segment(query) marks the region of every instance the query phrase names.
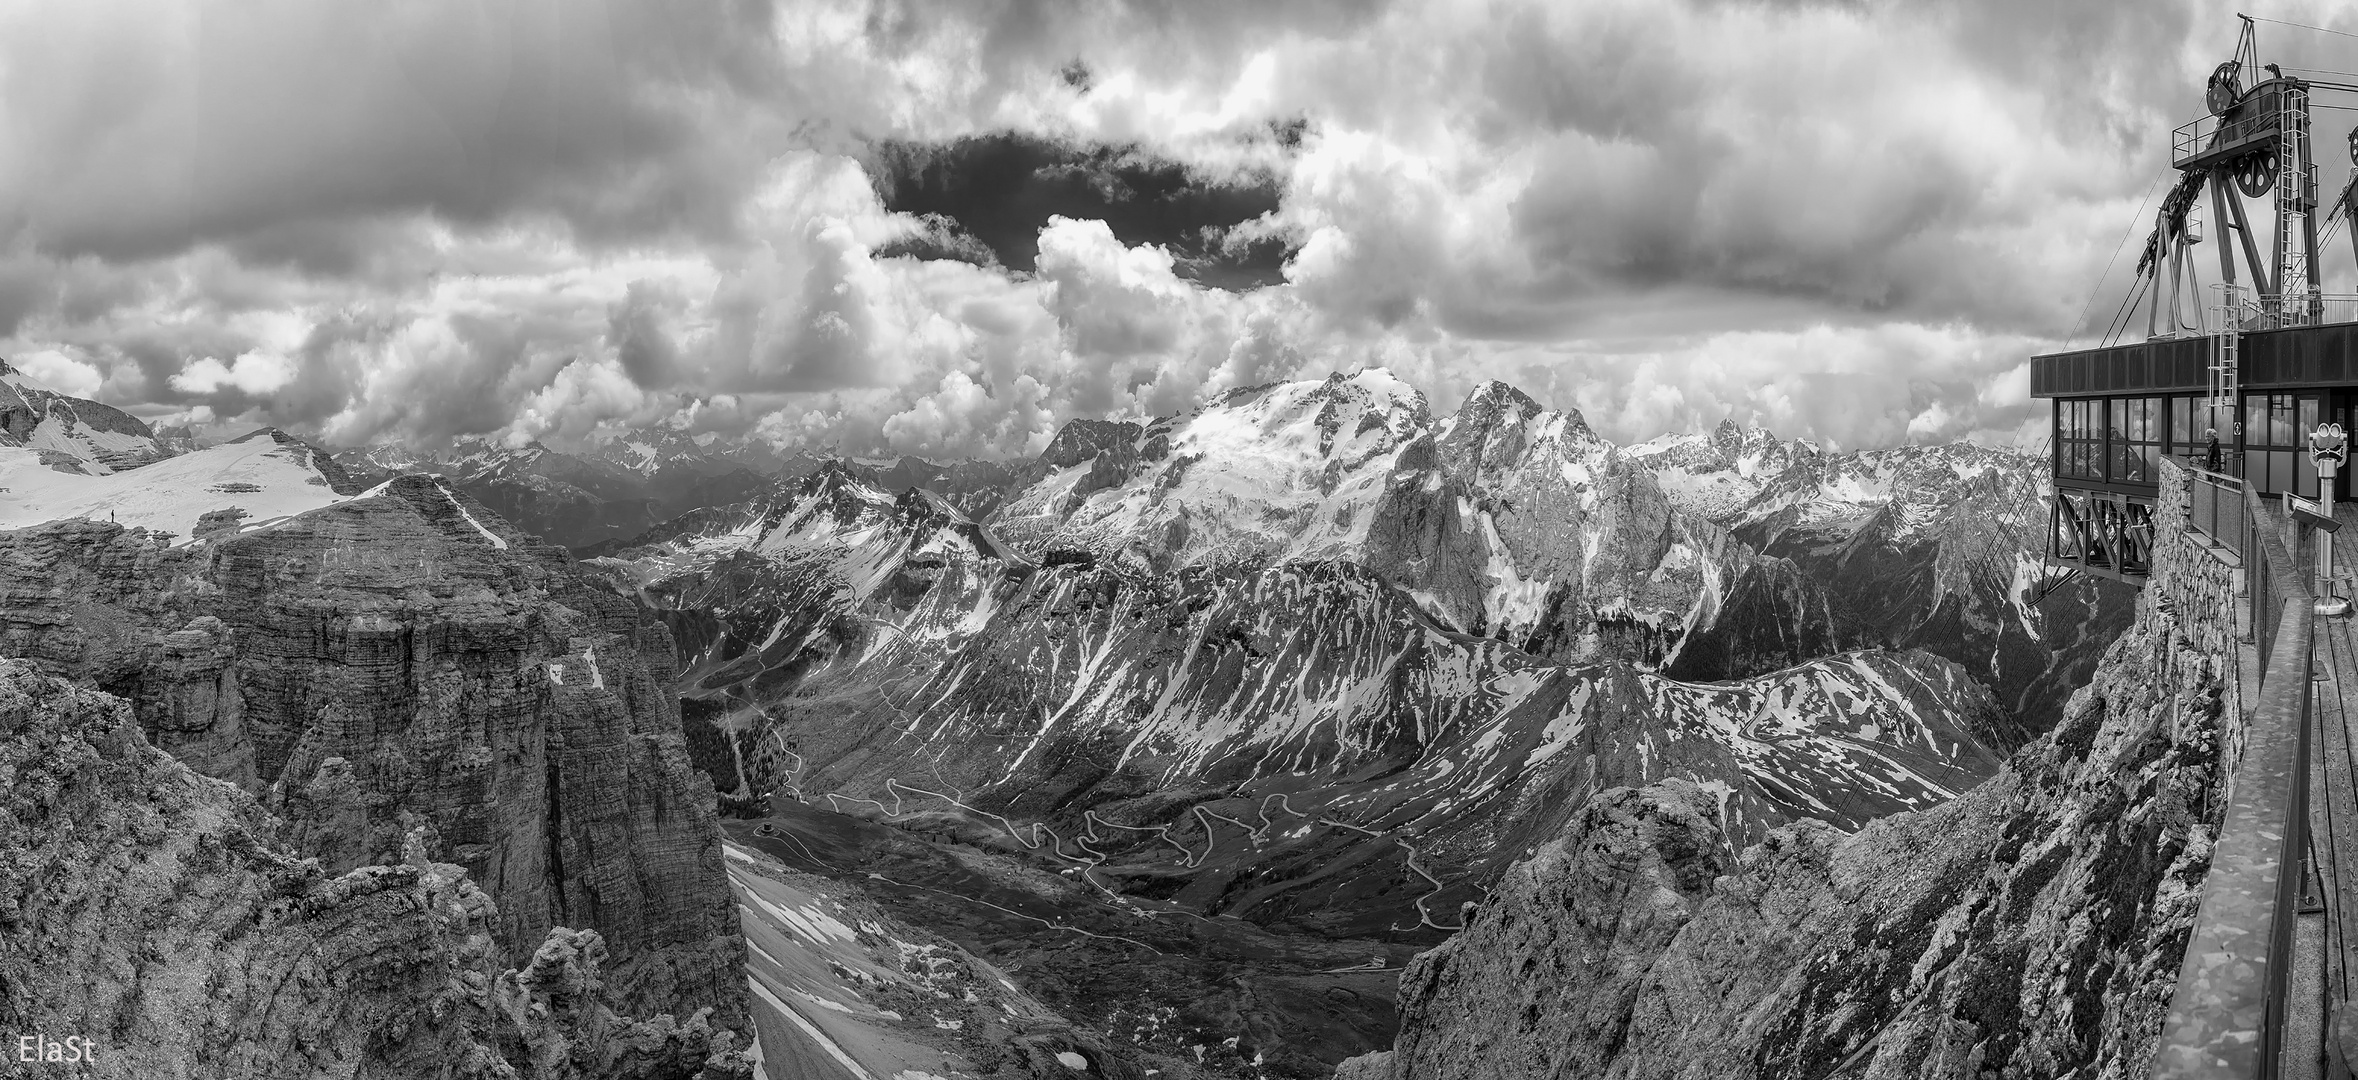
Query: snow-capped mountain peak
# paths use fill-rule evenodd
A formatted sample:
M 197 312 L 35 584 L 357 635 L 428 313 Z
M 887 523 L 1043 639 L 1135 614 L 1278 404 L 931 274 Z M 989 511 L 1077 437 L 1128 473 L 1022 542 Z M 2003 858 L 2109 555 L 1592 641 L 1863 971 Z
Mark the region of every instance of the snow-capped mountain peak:
M 36 454 L 42 467 L 85 476 L 102 476 L 151 464 L 169 457 L 146 423 L 107 405 L 54 392 L 21 371 L 0 360 L 0 446 L 25 448 Z

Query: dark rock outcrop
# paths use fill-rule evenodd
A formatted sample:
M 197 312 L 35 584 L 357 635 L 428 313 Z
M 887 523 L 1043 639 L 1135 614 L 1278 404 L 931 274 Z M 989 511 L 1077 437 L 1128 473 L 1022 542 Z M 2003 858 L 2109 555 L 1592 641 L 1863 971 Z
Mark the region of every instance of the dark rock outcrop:
M 2020 539 L 2045 523 L 2016 520 L 2025 509 L 2043 516 L 2044 499 L 2023 500 L 2020 486 L 2038 482 L 2035 471 L 1991 472 L 1974 481 L 1957 481 L 1953 465 L 1928 455 L 1897 470 L 1902 481 L 1918 471 L 1934 472 L 1954 488 L 1901 496 L 1864 519 L 1797 523 L 1792 509 L 1737 528 L 1736 534 L 1791 562 L 1821 588 L 1830 614 L 1855 641 L 1930 651 L 1971 667 L 2016 716 L 2015 730 L 1999 744 L 2010 750 L 2055 723 L 2072 692 L 2087 683 L 2106 646 L 2132 618 L 2133 588 L 2093 577 L 2066 581 L 2052 594 L 2036 601 L 2021 592 L 2031 576 L 2019 573 L 2016 562 L 2029 557 Z
M 712 1007 L 724 1025 L 743 1023 L 742 957 L 708 782 L 689 764 L 669 683 L 674 665 L 668 633 L 611 591 L 586 585 L 562 551 L 535 543 L 437 481 L 417 476 L 395 479 L 381 497 L 345 502 L 222 541 L 172 548 L 146 532 L 75 520 L 0 535 L 0 652 L 131 700 L 142 728 L 161 746 L 199 770 L 241 786 L 285 818 L 288 840 L 332 871 L 398 861 L 405 836 L 420 827 L 499 902 L 495 938 L 511 957 L 527 956 L 555 926 L 596 929 L 615 955 L 606 977 L 633 1012 Z
M 243 791 L 204 776 L 147 744 L 123 701 L 39 674 L 22 662 L 0 661 L 0 900 L 0 1030 L 90 1040 L 97 1054 L 75 1074 L 108 1077 L 238 1077 L 660 1078 L 742 1080 L 750 1067 L 730 1034 L 715 1034 L 708 1012 L 637 1022 L 615 1014 L 599 992 L 599 935 L 556 927 L 529 968 L 503 973 L 496 904 L 456 865 L 430 861 L 422 833 L 405 843 L 402 861 L 335 871 L 280 844 L 278 822 Z

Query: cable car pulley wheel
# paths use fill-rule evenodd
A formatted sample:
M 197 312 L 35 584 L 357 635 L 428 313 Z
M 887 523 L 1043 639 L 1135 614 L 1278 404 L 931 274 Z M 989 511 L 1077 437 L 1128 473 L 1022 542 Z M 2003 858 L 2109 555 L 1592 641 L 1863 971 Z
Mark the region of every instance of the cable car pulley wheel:
M 2220 64 L 2210 76 L 2205 94 L 2205 102 L 2211 114 L 2223 116 L 2235 105 L 2241 94 L 2238 82 L 2239 63 L 2233 60 Z
M 2230 168 L 2237 188 L 2245 197 L 2256 198 L 2268 193 L 2275 185 L 2278 162 L 2276 151 L 2268 150 L 2246 155 L 2235 162 Z

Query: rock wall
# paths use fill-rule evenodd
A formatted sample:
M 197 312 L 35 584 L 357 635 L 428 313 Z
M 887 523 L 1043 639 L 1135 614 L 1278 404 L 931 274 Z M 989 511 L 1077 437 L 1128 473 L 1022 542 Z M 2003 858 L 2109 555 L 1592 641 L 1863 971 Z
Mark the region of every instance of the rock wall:
M 2206 554 L 2176 536 L 2183 514 L 2162 516 L 2156 584 L 2055 730 L 2031 742 L 1995 777 L 1947 804 L 1883 818 L 1850 835 L 1812 820 L 1785 826 L 1738 855 L 1709 793 L 1676 781 L 1600 793 L 1546 847 L 1511 869 L 1458 937 L 1419 957 L 1402 973 L 1402 1030 L 1392 1052 L 1353 1059 L 1337 1075 L 1355 1080 L 1484 1077 L 1847 1077 L 2126 1076 L 2145 1072 L 2189 935 L 2221 810 L 2220 735 L 2229 687 L 2209 629 L 2163 598 L 2208 574 Z
M 2226 715 L 2240 717 L 2254 703 L 2246 699 L 2238 661 L 2242 648 L 2237 612 L 2249 604 L 2248 598 L 2239 598 L 2242 573 L 2214 555 L 2198 534 L 2189 528 L 2188 472 L 2166 457 L 2162 460 L 2162 484 L 2153 510 L 2156 527 L 2153 557 L 2155 570 L 2149 585 L 2155 603 L 2175 615 L 2183 639 L 2197 654 L 2214 659 L 2222 684 Z M 2241 759 L 2242 724 L 2230 724 L 2221 751 L 2222 803 L 2231 797 L 2234 769 Z
M 0 535 L 0 653 L 126 697 L 154 741 L 200 771 L 240 785 L 286 819 L 288 842 L 332 871 L 398 861 L 404 837 L 419 826 L 498 901 L 495 937 L 510 957 L 527 956 L 555 926 L 595 928 L 615 954 L 609 974 L 622 1000 L 641 1013 L 710 1006 L 725 1024 L 743 1022 L 742 955 L 707 781 L 689 764 L 669 684 L 673 663 L 668 633 L 609 591 L 585 586 L 561 551 L 537 544 L 431 479 L 404 476 L 378 498 L 356 500 L 216 543 L 169 547 L 148 533 L 69 521 Z
M 335 872 L 280 845 L 280 824 L 246 793 L 196 772 L 147 744 L 123 701 L 38 674 L 22 662 L 0 661 L 0 894 L 0 1034 L 85 1039 L 99 1048 L 74 1074 L 107 1077 L 744 1077 L 750 1070 L 729 1034 L 715 1034 L 707 1009 L 680 1023 L 668 1014 L 646 1022 L 620 1017 L 602 1002 L 597 933 L 556 928 L 530 967 L 502 972 L 495 905 L 460 866 L 429 861 L 422 834 L 407 845 L 402 861 Z

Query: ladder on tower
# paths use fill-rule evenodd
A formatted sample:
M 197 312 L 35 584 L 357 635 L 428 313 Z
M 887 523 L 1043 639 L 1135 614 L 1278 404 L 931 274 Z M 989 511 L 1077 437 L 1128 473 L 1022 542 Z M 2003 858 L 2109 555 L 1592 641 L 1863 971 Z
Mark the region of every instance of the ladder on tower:
M 2279 96 L 2279 143 L 2275 184 L 2275 201 L 2279 219 L 2275 324 L 2281 327 L 2311 324 L 2321 303 L 2312 276 L 2305 237 L 2316 172 L 2310 153 L 2308 88 L 2288 80 Z
M 2221 299 L 2211 307 L 2207 329 L 2212 339 L 2209 392 L 2211 411 L 2210 428 L 2222 428 L 2234 422 L 2239 406 L 2239 346 L 2245 311 L 2240 285 L 2218 282 L 2212 286 Z

